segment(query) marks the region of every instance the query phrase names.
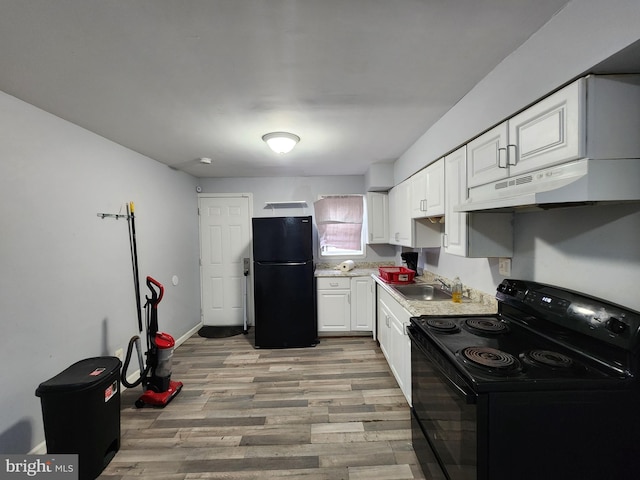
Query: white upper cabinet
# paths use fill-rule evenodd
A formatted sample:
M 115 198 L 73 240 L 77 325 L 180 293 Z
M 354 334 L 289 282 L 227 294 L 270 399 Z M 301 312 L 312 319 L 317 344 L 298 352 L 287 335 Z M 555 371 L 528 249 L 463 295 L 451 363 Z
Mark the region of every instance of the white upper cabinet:
M 389 217 L 388 194 L 379 192 L 367 192 L 367 219 L 368 235 L 367 244 L 386 244 L 389 240 Z
M 506 178 L 508 174 L 506 152 L 508 141 L 508 130 L 506 122 L 495 127 L 467 144 L 467 153 L 468 157 L 467 166 L 467 186 L 471 187 Z
M 468 184 L 469 188 L 555 164 L 576 159 L 584 155 L 584 124 L 585 80 L 583 79 L 562 89 L 468 143 Z
M 425 217 L 427 197 L 427 173 L 425 168 L 413 175 L 409 180 L 411 188 L 410 200 L 411 218 L 420 218 Z
M 577 80 L 547 97 L 476 138 L 467 144 L 468 165 L 467 171 L 468 189 L 506 178 L 512 177 L 581 158 L 608 159 L 639 158 L 640 154 L 640 81 L 640 75 L 592 75 Z
M 464 202 L 466 200 L 467 178 L 466 172 L 467 160 L 467 147 L 463 146 L 445 157 L 444 161 L 446 185 L 445 212 L 445 227 L 444 242 L 445 252 L 460 256 L 467 256 L 467 213 L 453 211 L 454 206 Z
M 389 232 L 390 236 L 389 243 L 396 245 L 401 245 L 410 246 L 412 238 L 412 218 L 410 210 L 411 190 L 411 186 L 410 181 L 405 181 L 392 188 L 389 192 Z
M 393 187 L 389 192 L 389 244 L 398 245 L 415 248 L 441 247 L 442 235 L 440 224 L 432 224 L 429 220 L 421 219 L 415 219 L 412 215 L 411 206 L 411 178 Z
M 467 177 L 466 173 L 467 159 L 467 147 L 463 146 L 445 157 L 444 161 L 446 185 L 446 200 L 444 246 L 445 252 L 454 255 L 466 257 L 513 257 L 513 230 L 511 213 L 466 213 L 453 211 L 455 206 L 464 202 L 467 197 Z
M 442 158 L 431 164 L 425 169 L 427 173 L 427 190 L 426 213 L 427 217 L 444 215 L 445 211 L 445 174 L 444 159 Z
M 423 218 L 444 215 L 444 190 L 445 186 L 444 169 L 444 159 L 439 159 L 420 171 L 410 178 L 411 188 L 411 214 L 412 218 Z
M 521 113 L 508 120 L 509 142 L 507 146 L 507 157 L 510 176 L 516 175 L 536 170 L 543 167 L 577 159 L 585 156 L 585 111 L 586 89 L 585 80 L 582 79 L 549 96 Z

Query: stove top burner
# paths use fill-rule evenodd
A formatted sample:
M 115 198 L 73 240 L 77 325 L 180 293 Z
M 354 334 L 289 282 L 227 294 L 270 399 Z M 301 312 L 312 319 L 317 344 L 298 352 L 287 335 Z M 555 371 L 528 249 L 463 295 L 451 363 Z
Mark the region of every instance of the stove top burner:
M 460 329 L 455 322 L 449 319 L 437 318 L 428 318 L 426 322 L 427 327 L 439 333 L 443 333 L 447 334 L 456 333 L 460 331 Z
M 575 365 L 573 359 L 563 354 L 557 352 L 546 350 L 532 350 L 521 354 L 521 358 L 532 365 L 537 365 L 547 367 L 554 369 L 572 369 Z
M 503 322 L 497 319 L 491 318 L 467 318 L 463 324 L 468 331 L 475 334 L 497 335 L 508 332 L 508 326 Z
M 459 353 L 464 363 L 482 369 L 487 372 L 502 375 L 507 375 L 520 372 L 521 366 L 517 358 L 506 352 L 494 348 L 486 347 L 471 346 L 462 349 Z

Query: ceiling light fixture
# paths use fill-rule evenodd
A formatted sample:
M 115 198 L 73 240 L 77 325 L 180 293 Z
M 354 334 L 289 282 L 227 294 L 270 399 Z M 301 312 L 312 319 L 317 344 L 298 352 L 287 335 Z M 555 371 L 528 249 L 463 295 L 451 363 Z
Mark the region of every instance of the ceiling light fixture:
M 300 137 L 294 134 L 286 132 L 273 132 L 264 135 L 262 138 L 273 151 L 277 153 L 284 154 L 290 152 L 300 140 Z

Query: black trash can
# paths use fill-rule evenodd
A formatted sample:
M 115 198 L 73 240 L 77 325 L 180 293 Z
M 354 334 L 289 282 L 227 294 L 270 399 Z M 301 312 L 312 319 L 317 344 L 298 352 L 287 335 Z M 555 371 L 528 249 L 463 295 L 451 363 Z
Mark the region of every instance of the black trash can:
M 121 361 L 116 357 L 95 357 L 79 361 L 52 378 L 40 384 L 35 395 L 41 398 L 47 453 L 72 454 L 79 454 L 79 480 L 95 480 L 111 460 L 120 447 L 120 375 Z

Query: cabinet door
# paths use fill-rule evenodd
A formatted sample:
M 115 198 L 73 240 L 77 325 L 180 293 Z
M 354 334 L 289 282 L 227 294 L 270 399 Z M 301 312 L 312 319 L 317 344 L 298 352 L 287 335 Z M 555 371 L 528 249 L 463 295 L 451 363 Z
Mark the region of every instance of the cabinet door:
M 389 364 L 391 370 L 407 401 L 411 404 L 411 345 L 408 336 L 405 331 L 405 324 L 409 324 L 410 314 L 380 286 L 378 286 L 378 337 L 381 348 Z
M 373 244 L 388 243 L 389 237 L 389 216 L 388 193 L 367 192 L 367 215 L 368 237 L 368 243 Z
M 412 219 L 409 208 L 411 191 L 410 186 L 410 182 L 407 180 L 394 187 L 390 192 L 389 199 L 389 208 L 390 224 L 393 228 L 390 231 L 390 238 L 389 243 L 396 245 L 411 246 L 412 236 Z
M 425 169 L 426 175 L 426 187 L 427 191 L 425 211 L 427 217 L 444 215 L 445 211 L 445 182 L 444 159 L 440 159 L 431 164 Z
M 350 298 L 350 290 L 318 290 L 317 306 L 318 322 L 318 332 L 332 332 L 349 331 L 351 323 L 350 318 L 351 313 Z
M 446 186 L 445 193 L 446 197 L 445 228 L 444 246 L 447 253 L 460 256 L 467 256 L 467 213 L 454 211 L 455 206 L 464 202 L 467 197 L 466 153 L 467 151 L 465 145 L 444 158 Z
M 405 323 L 408 323 L 409 319 L 398 316 L 392 314 L 391 318 L 390 339 L 391 349 L 390 347 L 392 361 L 391 368 L 399 386 L 408 402 L 411 406 L 411 366 L 410 362 L 411 358 L 411 346 L 409 338 L 405 331 Z
M 388 243 L 393 244 L 397 244 L 398 222 L 398 216 L 396 212 L 398 208 L 397 206 L 398 202 L 398 187 L 393 187 L 388 193 L 389 221 L 389 234 Z
M 508 176 L 507 159 L 508 130 L 506 121 L 504 123 L 497 126 L 467 144 L 467 155 L 468 159 L 467 168 L 467 184 L 469 188 L 474 186 L 481 185 L 504 178 Z
M 404 367 L 401 354 L 402 348 L 403 326 L 397 318 L 392 314 L 390 318 L 390 344 L 391 360 L 390 367 L 402 391 L 404 392 L 406 388 L 404 381 Z
M 508 154 L 510 177 L 555 164 L 577 159 L 585 155 L 585 137 L 586 119 L 584 109 L 586 98 L 585 80 L 582 79 L 547 97 L 509 120 L 509 141 Z
M 409 179 L 411 191 L 410 198 L 410 202 L 411 218 L 422 218 L 426 216 L 428 195 L 427 188 L 427 169 L 425 168 L 414 175 Z
M 352 277 L 351 282 L 351 331 L 373 331 L 374 304 L 373 285 L 373 279 L 370 277 Z
M 378 305 L 377 320 L 377 337 L 382 351 L 389 364 L 391 363 L 389 348 L 390 349 L 389 341 L 390 343 L 390 323 L 391 315 L 389 307 L 385 301 L 385 297 L 380 294 L 380 286 L 379 289 Z

